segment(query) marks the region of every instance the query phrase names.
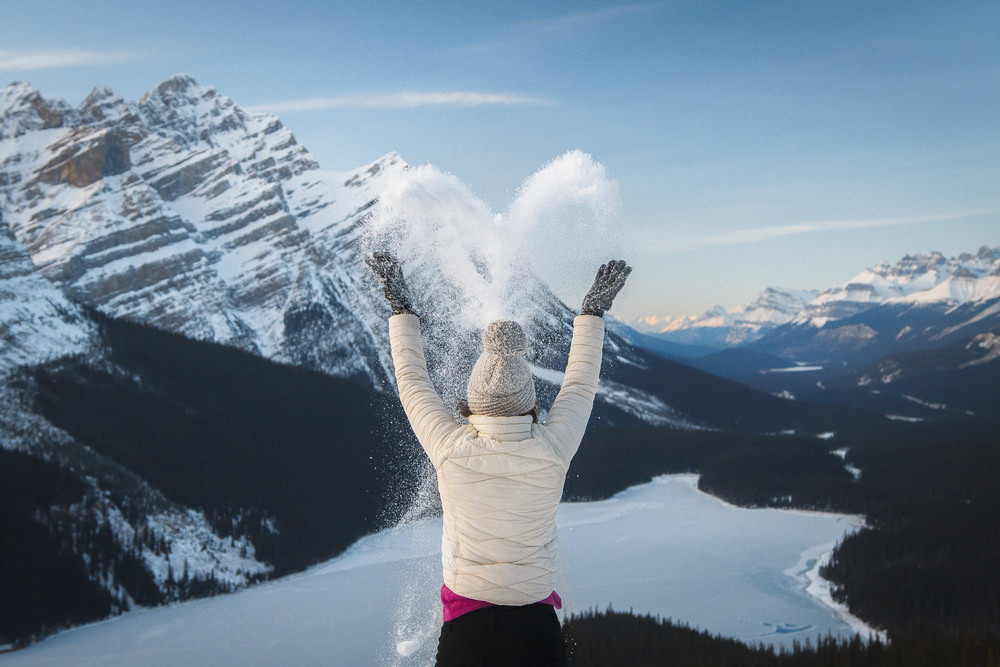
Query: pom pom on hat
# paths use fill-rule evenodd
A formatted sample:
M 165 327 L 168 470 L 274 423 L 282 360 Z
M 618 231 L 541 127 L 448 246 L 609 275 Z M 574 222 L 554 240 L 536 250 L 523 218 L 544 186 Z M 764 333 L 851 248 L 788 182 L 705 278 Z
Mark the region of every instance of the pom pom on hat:
M 516 322 L 509 320 L 499 320 L 490 324 L 483 334 L 482 339 L 485 352 L 503 356 L 524 356 L 528 348 L 528 339 L 522 327 Z
M 516 416 L 528 413 L 535 407 L 536 397 L 533 377 L 525 357 L 528 347 L 528 339 L 522 327 L 514 321 L 498 320 L 489 325 L 483 334 L 483 352 L 472 369 L 467 389 L 467 401 L 472 414 L 488 416 Z

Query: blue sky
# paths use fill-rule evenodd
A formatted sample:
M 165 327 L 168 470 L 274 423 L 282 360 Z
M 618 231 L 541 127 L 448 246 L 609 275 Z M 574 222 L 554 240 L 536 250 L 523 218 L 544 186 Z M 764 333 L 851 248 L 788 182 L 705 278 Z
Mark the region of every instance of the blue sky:
M 525 178 L 567 151 L 579 149 L 593 156 L 621 186 L 616 248 L 636 269 L 614 312 L 624 319 L 647 314 L 696 314 L 718 303 L 735 306 L 770 285 L 803 288 L 829 287 L 882 260 L 937 249 L 949 255 L 1000 244 L 1000 8 L 996 0 L 952 2 L 491 2 L 148 2 L 32 0 L 0 6 L 0 84 L 26 80 L 47 96 L 78 104 L 95 85 L 107 85 L 131 101 L 175 73 L 186 72 L 244 106 L 275 111 L 326 169 L 350 169 L 397 150 L 411 165 L 430 163 L 457 176 L 496 211 L 504 210 Z

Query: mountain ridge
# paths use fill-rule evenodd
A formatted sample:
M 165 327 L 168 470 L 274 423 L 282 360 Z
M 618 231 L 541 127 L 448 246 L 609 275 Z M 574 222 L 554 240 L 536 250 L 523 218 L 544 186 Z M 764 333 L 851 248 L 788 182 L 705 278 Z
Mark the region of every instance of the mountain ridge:
M 767 288 L 751 302 L 731 308 L 717 307 L 699 316 L 672 318 L 640 318 L 632 323 L 638 331 L 671 342 L 714 347 L 718 349 L 742 346 L 797 360 L 802 358 L 780 343 L 795 330 L 799 337 L 808 335 L 824 338 L 828 344 L 831 337 L 822 330 L 833 331 L 843 323 L 870 310 L 883 307 L 899 309 L 928 307 L 929 312 L 952 312 L 972 304 L 985 304 L 1000 297 L 1000 247 L 982 246 L 977 253 L 963 253 L 950 259 L 935 250 L 927 254 L 906 255 L 893 265 L 885 261 L 863 271 L 842 284 L 822 290 L 793 290 Z M 974 308 L 969 325 L 981 318 L 991 318 L 988 307 Z M 912 325 L 910 330 L 897 329 L 893 334 L 901 339 L 920 335 Z M 856 342 L 871 333 L 863 328 L 842 338 Z M 922 343 L 932 347 L 938 339 L 926 336 Z

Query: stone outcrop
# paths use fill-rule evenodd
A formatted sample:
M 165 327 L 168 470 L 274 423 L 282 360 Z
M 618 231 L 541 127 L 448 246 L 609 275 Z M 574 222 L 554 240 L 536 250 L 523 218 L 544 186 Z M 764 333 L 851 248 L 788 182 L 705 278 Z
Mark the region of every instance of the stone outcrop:
M 43 183 L 53 185 L 66 183 L 78 188 L 82 188 L 92 184 L 105 177 L 124 173 L 131 168 L 131 164 L 128 145 L 119 134 L 112 131 L 102 131 L 83 144 L 75 143 L 56 156 L 52 161 L 41 168 L 38 177 Z

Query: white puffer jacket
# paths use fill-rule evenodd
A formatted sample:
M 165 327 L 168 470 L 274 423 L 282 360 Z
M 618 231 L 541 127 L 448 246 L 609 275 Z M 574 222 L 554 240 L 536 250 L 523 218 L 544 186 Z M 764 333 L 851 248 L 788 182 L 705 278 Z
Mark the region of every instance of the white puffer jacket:
M 533 424 L 531 416 L 505 417 L 470 416 L 470 425 L 457 424 L 433 387 L 427 372 L 418 316 L 405 314 L 390 317 L 389 326 L 392 354 L 401 402 L 418 439 L 436 469 L 444 513 L 442 551 L 444 582 L 452 591 L 466 597 L 503 605 L 526 605 L 546 599 L 555 588 L 557 551 L 556 538 L 556 512 L 567 470 L 585 432 L 598 383 L 605 327 L 601 317 L 582 315 L 575 318 L 573 337 L 564 382 L 544 424 Z

